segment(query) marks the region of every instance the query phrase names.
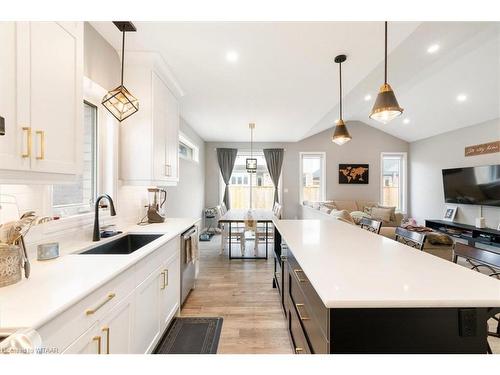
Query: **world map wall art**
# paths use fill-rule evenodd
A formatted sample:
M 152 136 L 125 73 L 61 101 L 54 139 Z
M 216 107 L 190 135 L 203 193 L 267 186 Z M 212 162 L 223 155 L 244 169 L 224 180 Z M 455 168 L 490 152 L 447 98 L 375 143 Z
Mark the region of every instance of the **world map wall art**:
M 339 164 L 339 184 L 369 184 L 369 164 Z

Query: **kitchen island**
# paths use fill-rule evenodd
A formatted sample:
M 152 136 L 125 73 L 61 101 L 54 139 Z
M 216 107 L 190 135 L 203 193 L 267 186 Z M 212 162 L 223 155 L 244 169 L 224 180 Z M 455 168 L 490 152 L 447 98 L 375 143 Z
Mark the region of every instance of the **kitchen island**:
M 273 282 L 280 292 L 292 342 L 296 353 L 487 353 L 487 321 L 492 308 L 500 307 L 500 283 L 494 279 L 381 236 L 362 230 L 358 227 L 338 221 L 310 220 L 274 220 L 275 230 L 275 277 Z

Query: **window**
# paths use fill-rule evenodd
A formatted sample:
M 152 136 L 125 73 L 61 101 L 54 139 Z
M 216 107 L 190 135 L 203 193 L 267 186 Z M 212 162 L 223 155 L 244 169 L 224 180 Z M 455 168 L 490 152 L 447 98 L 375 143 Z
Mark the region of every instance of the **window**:
M 83 111 L 84 141 L 83 150 L 84 154 L 83 163 L 83 174 L 77 177 L 77 182 L 71 184 L 53 185 L 52 196 L 53 214 L 61 216 L 68 216 L 91 211 L 91 204 L 95 201 L 97 190 L 97 107 L 85 101 Z
M 381 204 L 387 206 L 395 206 L 397 211 L 405 213 L 406 211 L 406 153 L 382 153 L 381 158 L 381 180 L 382 184 L 381 189 Z
M 257 171 L 254 173 L 248 173 L 246 169 L 246 159 L 250 157 L 250 151 L 239 151 L 235 163 L 229 186 L 231 208 L 237 208 L 246 209 L 250 208 L 250 199 L 252 199 L 252 207 L 259 209 L 272 209 L 274 202 L 274 186 L 268 171 L 264 155 L 262 151 L 254 151 L 252 156 L 257 160 Z M 224 185 L 222 179 L 222 192 Z
M 305 201 L 324 201 L 325 199 L 326 185 L 325 170 L 325 153 L 316 153 L 302 152 L 300 155 L 300 200 L 302 204 Z
M 197 162 L 199 161 L 199 148 L 186 136 L 182 133 L 179 133 L 179 157 L 185 159 L 185 160 L 189 160 Z

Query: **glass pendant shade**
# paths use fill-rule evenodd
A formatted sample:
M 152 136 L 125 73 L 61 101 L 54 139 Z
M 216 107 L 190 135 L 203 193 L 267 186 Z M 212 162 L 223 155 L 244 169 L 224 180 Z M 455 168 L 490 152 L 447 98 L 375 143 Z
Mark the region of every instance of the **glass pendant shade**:
M 133 96 L 122 84 L 116 88 L 108 92 L 104 97 L 102 101 L 103 106 L 120 122 L 124 120 L 139 110 L 139 103 L 138 99 Z
M 338 145 L 342 145 L 348 142 L 352 139 L 343 120 L 339 119 L 336 123 L 336 124 L 332 138 L 332 142 L 336 143 Z
M 404 109 L 400 107 L 396 98 L 394 92 L 389 84 L 385 83 L 381 86 L 375 102 L 369 117 L 384 124 L 386 124 L 395 118 L 401 115 Z

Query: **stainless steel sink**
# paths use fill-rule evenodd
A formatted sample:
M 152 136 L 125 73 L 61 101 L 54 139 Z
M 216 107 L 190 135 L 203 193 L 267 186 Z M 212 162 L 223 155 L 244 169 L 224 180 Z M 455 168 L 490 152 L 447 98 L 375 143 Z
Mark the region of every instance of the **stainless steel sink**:
M 80 255 L 93 254 L 130 254 L 148 244 L 161 236 L 160 234 L 128 234 L 124 236 L 112 241 L 97 246 L 84 252 L 80 253 Z

